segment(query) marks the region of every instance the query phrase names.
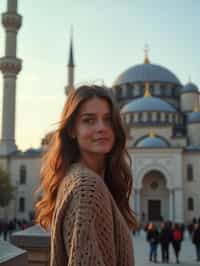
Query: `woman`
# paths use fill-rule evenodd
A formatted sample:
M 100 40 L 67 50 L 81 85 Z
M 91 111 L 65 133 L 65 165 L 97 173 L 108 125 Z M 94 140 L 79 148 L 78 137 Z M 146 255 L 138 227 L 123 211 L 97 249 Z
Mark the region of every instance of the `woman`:
M 149 243 L 150 250 L 149 251 L 149 261 L 152 262 L 152 258 L 154 262 L 157 263 L 157 248 L 159 241 L 159 233 L 157 229 L 155 224 L 153 223 L 149 223 L 147 231 L 147 240 Z
M 129 200 L 132 188 L 132 178 L 125 144 L 126 140 L 119 112 L 110 95 L 106 89 L 98 86 L 81 86 L 70 95 L 65 104 L 60 123 L 58 128 L 55 132 L 48 150 L 45 156 L 41 173 L 41 183 L 40 188 L 43 192 L 43 196 L 36 206 L 37 212 L 36 221 L 46 229 L 50 226 L 51 230 L 51 251 L 50 266 L 65 266 L 80 265 L 95 266 L 134 265 L 131 231 L 136 228 L 136 221 L 135 216 L 129 205 Z
M 196 257 L 197 261 L 200 261 L 200 223 L 194 225 L 194 230 L 192 238 L 192 241 L 195 246 L 196 250 Z
M 162 226 L 161 229 L 159 239 L 161 246 L 162 262 L 163 263 L 169 263 L 169 247 L 170 243 L 172 240 L 172 232 L 170 227 L 170 223 L 169 222 L 165 222 L 160 226 Z
M 179 259 L 181 248 L 181 243 L 183 239 L 183 233 L 180 228 L 179 224 L 176 223 L 174 226 L 174 227 L 172 231 L 172 244 L 174 251 L 176 259 L 176 263 L 179 264 Z

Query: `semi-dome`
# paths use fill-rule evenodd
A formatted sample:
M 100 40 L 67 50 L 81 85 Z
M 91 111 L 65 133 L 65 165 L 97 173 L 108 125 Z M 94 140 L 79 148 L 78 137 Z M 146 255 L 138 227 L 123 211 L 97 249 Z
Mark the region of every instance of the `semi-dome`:
M 176 110 L 173 106 L 157 97 L 140 97 L 142 98 L 132 100 L 132 101 L 125 105 L 123 107 L 121 110 L 122 113 L 135 112 L 153 111 L 160 112 L 176 112 Z
M 169 146 L 168 142 L 161 138 L 157 136 L 151 137 L 152 136 L 148 136 L 137 142 L 135 146 L 139 148 L 165 148 L 169 147 Z
M 197 112 L 192 112 L 187 115 L 187 120 L 188 124 L 193 123 L 200 123 L 200 112 L 199 111 Z
M 141 64 L 133 66 L 121 73 L 114 82 L 113 86 L 115 86 L 127 83 L 144 82 L 147 80 L 151 82 L 164 82 L 176 84 L 180 85 L 181 84 L 179 80 L 171 71 L 164 67 L 159 65 L 148 63 L 143 63 L 145 64 Z
M 182 88 L 181 93 L 196 92 L 198 92 L 198 88 L 194 83 L 190 82 L 189 82 Z

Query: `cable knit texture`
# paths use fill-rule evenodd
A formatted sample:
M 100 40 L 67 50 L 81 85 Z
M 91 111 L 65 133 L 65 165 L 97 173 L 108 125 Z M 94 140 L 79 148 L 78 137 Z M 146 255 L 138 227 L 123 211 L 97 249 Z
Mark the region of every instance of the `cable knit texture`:
M 63 180 L 59 188 L 51 229 L 51 266 L 134 266 L 134 259 L 131 233 L 125 221 L 103 179 L 95 173 L 78 162 L 71 167 L 67 175 Z

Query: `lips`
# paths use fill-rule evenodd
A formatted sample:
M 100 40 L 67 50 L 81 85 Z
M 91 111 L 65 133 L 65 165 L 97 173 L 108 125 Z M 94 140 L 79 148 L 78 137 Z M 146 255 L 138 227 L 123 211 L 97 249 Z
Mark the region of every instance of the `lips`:
M 97 138 L 99 139 L 95 139 L 94 142 L 106 142 L 110 140 L 107 138 Z

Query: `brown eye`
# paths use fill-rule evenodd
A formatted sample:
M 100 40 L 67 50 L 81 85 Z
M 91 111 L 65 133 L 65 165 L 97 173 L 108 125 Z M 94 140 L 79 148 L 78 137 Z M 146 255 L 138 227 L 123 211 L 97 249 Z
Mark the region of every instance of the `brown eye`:
M 90 125 L 94 124 L 94 119 L 92 118 L 86 118 L 88 119 L 84 119 L 83 122 L 86 124 Z

